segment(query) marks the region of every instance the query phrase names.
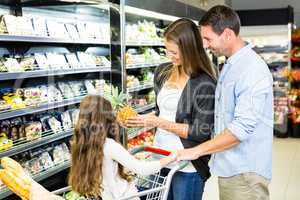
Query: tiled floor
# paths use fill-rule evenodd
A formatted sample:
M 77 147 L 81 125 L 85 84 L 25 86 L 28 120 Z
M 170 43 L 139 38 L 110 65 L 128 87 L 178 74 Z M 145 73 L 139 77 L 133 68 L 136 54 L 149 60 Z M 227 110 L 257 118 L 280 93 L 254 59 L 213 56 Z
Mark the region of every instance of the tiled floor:
M 291 139 L 293 138 L 284 139 L 274 138 L 273 149 L 273 178 L 269 188 L 270 190 L 271 196 L 270 200 L 300 200 L 300 139 Z M 218 192 L 217 181 L 216 177 L 211 177 L 208 181 L 206 185 L 203 200 L 219 200 L 218 196 Z

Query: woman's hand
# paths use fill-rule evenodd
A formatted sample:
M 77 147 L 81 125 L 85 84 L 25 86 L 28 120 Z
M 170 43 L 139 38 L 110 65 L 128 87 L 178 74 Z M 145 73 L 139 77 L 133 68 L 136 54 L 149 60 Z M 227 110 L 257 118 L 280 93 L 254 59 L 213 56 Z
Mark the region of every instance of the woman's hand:
M 125 126 L 128 127 L 133 127 L 131 128 L 137 127 L 141 127 L 154 128 L 158 126 L 159 124 L 159 118 L 154 114 L 156 113 L 148 113 L 150 114 L 139 115 L 135 117 L 130 117 L 132 118 L 127 119 Z

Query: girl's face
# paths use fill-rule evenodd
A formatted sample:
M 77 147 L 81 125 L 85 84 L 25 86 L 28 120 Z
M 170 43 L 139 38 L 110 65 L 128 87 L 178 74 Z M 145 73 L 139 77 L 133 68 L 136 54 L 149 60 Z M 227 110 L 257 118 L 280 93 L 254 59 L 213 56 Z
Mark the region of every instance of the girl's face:
M 167 53 L 168 58 L 172 60 L 173 65 L 177 65 L 178 66 L 182 64 L 179 48 L 177 44 L 171 41 L 165 40 L 166 53 Z

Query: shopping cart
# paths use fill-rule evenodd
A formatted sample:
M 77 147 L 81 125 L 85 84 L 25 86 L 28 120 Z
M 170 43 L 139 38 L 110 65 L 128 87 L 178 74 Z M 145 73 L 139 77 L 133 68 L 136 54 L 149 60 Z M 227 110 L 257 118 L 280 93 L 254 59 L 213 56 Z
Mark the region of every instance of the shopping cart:
M 182 169 L 186 166 L 188 165 L 188 161 L 181 161 L 173 167 L 170 171 L 167 176 L 163 176 L 159 173 L 154 174 L 146 177 L 137 175 L 135 178 L 135 183 L 138 188 L 143 188 L 143 190 L 133 195 L 120 198 L 119 200 L 128 200 L 140 197 L 143 199 L 150 200 L 166 200 L 168 195 L 169 190 L 172 178 L 175 173 L 176 172 Z M 146 146 L 140 146 L 138 147 L 133 149 L 129 152 L 133 155 L 142 152 L 147 152 L 160 155 L 167 156 L 171 154 L 171 152 L 162 149 Z M 59 195 L 63 194 L 71 190 L 70 186 L 51 192 L 58 195 Z

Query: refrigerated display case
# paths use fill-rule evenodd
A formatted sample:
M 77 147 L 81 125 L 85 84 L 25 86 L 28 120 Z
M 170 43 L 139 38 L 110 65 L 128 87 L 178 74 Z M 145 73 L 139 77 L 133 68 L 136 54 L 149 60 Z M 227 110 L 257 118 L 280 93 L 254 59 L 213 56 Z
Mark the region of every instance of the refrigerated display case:
M 88 94 L 105 94 L 104 90 L 111 92 L 113 87 L 128 93 L 133 97 L 127 101 L 132 106 L 140 113 L 150 112 L 154 107 L 153 76 L 154 68 L 168 61 L 165 54 L 161 37 L 162 29 L 169 23 L 179 17 L 192 17 L 196 21 L 204 12 L 181 3 L 168 0 L 164 0 L 163 7 L 160 1 L 151 1 L 79 0 L 52 0 L 48 1 L 32 0 L 15 0 L 11 1 L 3 0 L 0 4 L 0 111 L 0 158 L 6 156 L 12 157 L 21 163 L 23 167 L 29 171 L 35 180 L 41 183 L 49 190 L 54 190 L 66 184 L 66 177 L 70 162 L 69 142 L 78 113 L 78 107 L 81 100 Z M 152 131 L 148 129 L 131 129 L 122 136 L 125 147 L 129 139 L 133 139 L 134 144 L 144 142 L 150 145 L 153 139 Z M 0 185 L 0 199 L 17 199 L 6 187 Z

